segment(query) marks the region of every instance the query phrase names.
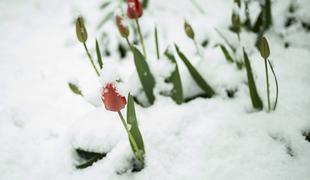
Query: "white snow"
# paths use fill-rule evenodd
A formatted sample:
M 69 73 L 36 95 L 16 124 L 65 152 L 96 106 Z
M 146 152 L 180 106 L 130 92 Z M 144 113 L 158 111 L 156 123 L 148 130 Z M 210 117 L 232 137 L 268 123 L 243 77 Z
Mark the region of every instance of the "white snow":
M 270 59 L 273 63 L 279 82 L 279 102 L 277 110 L 271 113 L 255 112 L 252 108 L 246 83 L 246 72 L 227 62 L 219 48 L 213 46 L 223 40 L 215 31 L 216 27 L 234 44 L 239 44 L 236 36 L 226 30 L 230 23 L 233 1 L 221 0 L 204 1 L 196 0 L 204 10 L 204 15 L 189 1 L 171 0 L 151 0 L 140 21 L 142 31 L 147 37 L 145 41 L 149 59 L 147 60 L 157 83 L 155 89 L 156 100 L 154 105 L 144 108 L 136 104 L 136 111 L 140 130 L 144 138 L 146 166 L 142 171 L 133 173 L 128 171 L 133 154 L 124 128 L 116 113 L 105 110 L 100 98 L 103 85 L 111 81 L 117 84 L 119 92 L 125 96 L 129 92 L 145 103 L 146 99 L 134 66 L 133 58 L 129 51 L 125 59 L 121 59 L 117 53 L 117 45 L 120 40 L 126 48 L 126 41 L 120 37 L 113 18 L 102 28 L 96 29 L 98 22 L 103 18 L 99 6 L 102 1 L 44 0 L 17 1 L 3 0 L 0 4 L 0 144 L 0 180 L 120 180 L 124 179 L 141 180 L 203 180 L 207 179 L 218 180 L 310 180 L 310 144 L 301 133 L 310 130 L 310 48 L 309 44 L 310 34 L 297 23 L 288 28 L 284 28 L 285 19 L 288 15 L 289 2 L 273 0 L 274 27 L 266 34 L 271 51 Z M 216 91 L 217 95 L 210 99 L 199 98 L 181 105 L 176 105 L 171 98 L 159 94 L 171 89 L 171 84 L 166 84 L 165 79 L 176 68 L 163 56 L 157 61 L 153 34 L 155 23 L 158 29 L 161 54 L 171 44 L 171 51 L 175 52 L 172 45 L 175 41 L 201 74 Z M 104 31 L 111 38 L 99 41 L 102 48 L 109 48 L 111 57 L 103 56 L 104 68 L 99 79 L 90 65 L 82 45 L 76 40 L 74 20 L 80 13 L 85 17 L 89 38 L 87 42 L 95 60 L 95 37 L 99 38 Z M 259 93 L 266 107 L 266 88 L 264 62 L 254 45 L 255 35 L 247 32 L 241 32 L 241 44 L 248 52 Z M 107 156 L 86 169 L 75 169 L 76 159 L 74 148 L 97 152 L 108 152 Z M 181 60 L 177 58 L 185 95 L 189 97 L 202 91 L 195 83 Z M 193 42 L 186 36 L 183 30 L 184 19 L 187 19 L 194 29 L 198 43 L 208 39 L 208 47 L 200 49 L 204 58 L 198 56 Z M 309 22 L 309 4 L 307 0 L 294 0 L 298 7 L 295 13 L 299 20 Z M 77 82 L 86 98 L 72 94 L 67 83 L 73 79 Z M 238 89 L 234 98 L 227 98 L 226 89 Z M 258 4 L 249 7 L 253 14 L 258 13 Z M 275 86 L 271 76 L 271 96 L 273 101 Z M 133 40 L 132 27 L 129 41 Z M 290 44 L 289 48 L 284 47 L 285 42 Z

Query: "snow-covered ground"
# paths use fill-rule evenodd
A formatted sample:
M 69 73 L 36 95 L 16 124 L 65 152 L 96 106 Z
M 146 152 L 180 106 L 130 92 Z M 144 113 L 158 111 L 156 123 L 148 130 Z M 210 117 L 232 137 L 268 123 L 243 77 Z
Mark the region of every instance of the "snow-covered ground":
M 279 82 L 280 91 L 278 109 L 273 113 L 253 112 L 250 101 L 245 70 L 239 71 L 233 64 L 228 64 L 219 48 L 212 47 L 217 43 L 223 41 L 213 28 L 221 29 L 233 42 L 237 39 L 227 31 L 233 5 L 232 1 L 225 0 L 197 1 L 203 9 L 203 14 L 188 0 L 150 0 L 150 4 L 140 21 L 144 33 L 149 34 L 146 43 L 151 69 L 156 76 L 157 85 L 155 89 L 156 100 L 153 106 L 144 108 L 136 104 L 137 115 L 146 150 L 146 166 L 142 171 L 133 173 L 129 171 L 123 173 L 130 165 L 130 161 L 133 156 L 126 134 L 116 113 L 106 111 L 100 101 L 98 91 L 106 77 L 98 79 L 90 66 L 81 44 L 76 40 L 74 20 L 80 13 L 85 17 L 89 33 L 88 46 L 94 49 L 94 37 L 100 37 L 102 32 L 108 32 L 110 39 L 109 48 L 112 53 L 110 57 L 102 57 L 105 64 L 102 74 L 107 75 L 108 69 L 122 78 L 123 82 L 119 87 L 125 92 L 129 91 L 138 96 L 140 86 L 131 55 L 121 60 L 115 52 L 119 41 L 125 42 L 120 36 L 113 21 L 109 21 L 105 26 L 98 30 L 96 26 L 101 19 L 103 12 L 98 9 L 100 1 L 92 1 L 30 0 L 26 1 L 10 0 L 1 0 L 0 5 L 0 170 L 0 180 L 80 180 L 84 179 L 105 180 L 131 179 L 140 180 L 188 180 L 193 179 L 234 180 L 310 180 L 310 144 L 302 134 L 306 131 L 310 131 L 310 34 L 298 22 L 287 28 L 283 28 L 291 1 L 298 7 L 294 15 L 300 21 L 310 23 L 310 5 L 308 0 L 283 1 L 273 0 L 274 27 L 265 35 L 269 41 L 271 56 Z M 210 99 L 199 98 L 178 106 L 168 97 L 159 95 L 161 90 L 170 89 L 163 79 L 171 70 L 168 62 L 164 57 L 157 61 L 155 55 L 155 46 L 152 33 L 155 23 L 158 27 L 161 52 L 175 41 L 201 73 L 219 94 Z M 249 54 L 259 93 L 266 105 L 264 63 L 254 45 L 255 35 L 243 32 L 241 36 L 242 42 Z M 75 148 L 98 152 L 108 152 L 107 156 L 86 169 L 76 169 Z M 183 28 L 184 19 L 188 20 L 195 30 L 198 42 L 209 40 L 208 48 L 201 48 L 203 59 L 196 55 L 194 44 L 185 36 Z M 192 79 L 182 62 L 178 60 L 185 95 L 190 96 L 201 91 Z M 78 82 L 87 99 L 74 95 L 68 88 L 67 81 Z M 227 98 L 225 89 L 238 89 L 235 98 Z M 252 16 L 259 14 L 259 6 L 254 4 L 250 9 Z M 272 97 L 274 97 L 274 84 L 271 80 Z M 286 42 L 290 44 L 289 48 L 283 47 Z

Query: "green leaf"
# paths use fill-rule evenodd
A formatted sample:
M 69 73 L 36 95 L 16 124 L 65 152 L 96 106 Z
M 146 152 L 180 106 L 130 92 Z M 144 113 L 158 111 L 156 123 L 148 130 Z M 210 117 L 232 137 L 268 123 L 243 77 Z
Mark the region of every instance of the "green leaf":
M 258 16 L 255 23 L 254 24 L 253 28 L 252 29 L 253 32 L 257 33 L 261 31 L 261 28 L 263 24 L 263 14 L 264 16 L 263 9 Z
M 109 1 L 105 2 L 100 5 L 100 9 L 103 10 L 109 6 L 111 2 L 112 1 Z
M 97 161 L 105 157 L 106 157 L 107 153 L 101 153 L 95 152 L 91 152 L 80 149 L 75 149 L 77 156 L 83 161 L 76 165 L 77 170 L 78 169 L 82 169 L 86 168 L 90 166 Z
M 249 59 L 248 60 L 248 55 L 246 53 L 244 49 L 243 50 L 244 58 L 244 62 L 246 69 L 248 81 L 248 85 L 250 93 L 251 101 L 254 108 L 258 110 L 262 110 L 263 108 L 263 104 L 258 94 L 255 83 L 255 80 L 254 80 L 252 71 Z
M 97 59 L 100 69 L 104 68 L 103 67 L 102 57 L 101 56 L 99 44 L 96 38 L 96 49 Z
M 142 2 L 143 8 L 145 8 L 146 9 L 148 5 L 149 1 L 150 0 L 143 0 Z
M 179 49 L 177 45 L 175 43 L 175 47 L 178 54 L 180 58 L 184 63 L 189 71 L 191 75 L 200 88 L 205 92 L 208 97 L 211 97 L 216 94 L 215 93 L 213 89 L 209 85 L 203 78 L 200 74 L 194 67 L 187 58 Z
M 244 1 L 245 7 L 245 16 L 246 18 L 243 25 L 244 25 L 247 30 L 251 30 L 251 21 L 249 7 L 249 2 L 248 1 Z
M 73 93 L 78 95 L 83 96 L 82 92 L 81 91 L 77 85 L 73 83 L 69 82 L 68 84 L 70 89 Z
M 215 30 L 218 34 L 225 42 L 233 52 L 236 52 L 236 49 L 228 40 L 222 33 L 223 32 L 219 31 L 216 27 Z
M 114 11 L 111 11 L 107 13 L 102 20 L 101 20 L 97 26 L 98 29 L 102 27 L 105 23 L 113 17 L 114 17 Z
M 269 29 L 272 24 L 272 19 L 271 4 L 271 0 L 265 0 L 265 1 L 264 5 L 261 5 L 261 11 L 257 18 L 257 19 L 253 27 L 252 31 L 258 33 L 262 34 L 264 32 Z
M 135 142 L 138 147 L 138 153 L 135 149 L 133 144 L 130 139 L 129 137 L 129 139 L 131 147 L 135 154 L 138 160 L 143 164 L 144 164 L 144 157 L 145 151 L 143 139 L 140 131 L 138 127 L 137 119 L 135 109 L 133 97 L 129 94 L 128 95 L 127 115 L 127 124 L 130 126 L 129 131 L 133 138 Z
M 265 5 L 263 9 L 264 9 L 264 30 L 270 29 L 269 28 L 272 24 L 272 19 L 271 4 L 271 0 L 265 0 Z
M 134 55 L 134 60 L 137 72 L 141 83 L 147 98 L 150 104 L 153 104 L 155 99 L 154 95 L 153 94 L 153 90 L 155 86 L 155 81 L 153 76 L 150 71 L 149 67 L 144 57 L 141 53 L 137 48 L 132 46 L 132 51 Z
M 158 33 L 156 25 L 155 28 L 154 34 L 155 38 L 155 42 L 156 50 L 157 59 L 160 59 L 159 45 L 158 38 Z
M 172 83 L 173 85 L 172 93 L 171 96 L 174 101 L 178 104 L 182 104 L 183 100 L 183 92 L 182 83 L 179 72 L 177 63 L 175 58 L 173 54 L 169 53 L 168 50 L 166 50 L 165 55 L 174 65 L 175 63 L 175 69 L 171 75 L 168 79 L 168 82 Z
M 221 49 L 224 55 L 226 60 L 231 63 L 235 62 L 234 61 L 232 57 L 229 53 L 225 46 L 221 44 L 217 44 L 216 46 L 219 46 Z

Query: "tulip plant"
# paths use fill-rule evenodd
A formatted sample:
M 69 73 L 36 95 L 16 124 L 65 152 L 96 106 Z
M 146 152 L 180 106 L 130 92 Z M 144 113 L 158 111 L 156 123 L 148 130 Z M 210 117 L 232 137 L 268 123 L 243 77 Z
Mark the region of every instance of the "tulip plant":
M 140 41 L 145 59 L 147 58 L 146 50 L 145 48 L 143 36 L 141 30 L 140 24 L 139 22 L 139 18 L 142 16 L 143 12 L 143 7 L 140 1 L 138 0 L 128 0 L 128 4 L 127 13 L 128 18 L 131 19 L 135 20 L 135 21 L 137 28 L 139 36 Z
M 131 44 L 128 38 L 130 33 L 129 29 L 123 22 L 124 17 L 117 15 L 115 19 L 117 27 L 122 37 L 125 38 L 128 45 L 134 57 L 135 66 L 137 71 L 143 88 L 149 103 L 153 105 L 155 98 L 153 93 L 153 89 L 155 86 L 155 81 L 153 76 L 150 71 L 148 64 L 146 62 L 146 51 L 143 56 L 139 50 L 132 45 Z M 141 3 L 138 1 L 131 2 L 133 1 L 128 0 L 128 7 L 127 14 L 128 18 L 135 18 L 137 24 L 141 42 L 142 48 L 145 52 L 144 44 L 143 43 L 143 39 L 139 25 L 138 18 L 142 16 L 142 12 L 143 12 Z
M 121 110 L 125 107 L 127 102 L 125 97 L 119 94 L 117 90 L 115 85 L 111 83 L 107 83 L 103 89 L 101 98 L 104 104 L 106 110 L 114 112 L 117 112 L 122 123 L 125 129 L 128 136 L 131 147 L 134 154 L 138 163 L 136 169 L 137 170 L 141 170 L 144 166 L 144 157 L 145 151 L 142 136 L 138 127 L 134 105 L 133 99 L 131 95 L 129 94 L 128 94 L 127 117 L 127 122 L 121 112 Z
M 268 68 L 268 64 L 272 72 L 275 79 L 276 87 L 276 97 L 273 109 L 274 110 L 276 109 L 278 98 L 278 81 L 271 63 L 268 58 L 270 54 L 270 51 L 267 39 L 264 36 L 260 41 L 260 53 L 263 59 L 264 59 L 265 67 L 266 77 L 267 95 L 268 108 L 267 110 L 269 113 L 271 109 L 270 96 L 270 86 L 269 81 Z
M 81 17 L 79 17 L 76 21 L 76 32 L 78 40 L 83 44 L 84 48 L 89 59 L 92 66 L 95 71 L 97 76 L 100 76 L 99 70 L 97 68 L 94 63 L 94 61 L 90 53 L 86 44 L 86 43 L 88 36 L 86 28 L 84 23 L 84 19 Z
M 191 25 L 186 21 L 184 23 L 184 29 L 187 36 L 193 41 L 198 55 L 202 58 L 202 56 L 199 50 L 199 48 L 197 42 L 195 38 L 195 34 L 193 29 Z

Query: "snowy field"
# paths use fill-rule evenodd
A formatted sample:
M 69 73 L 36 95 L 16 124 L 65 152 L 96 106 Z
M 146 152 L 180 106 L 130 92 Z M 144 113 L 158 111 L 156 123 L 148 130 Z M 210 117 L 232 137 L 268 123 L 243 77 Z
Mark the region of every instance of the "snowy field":
M 149 5 L 139 20 L 144 34 L 149 66 L 155 77 L 156 85 L 154 89 L 156 100 L 152 106 L 145 107 L 135 104 L 139 127 L 144 139 L 145 149 L 145 168 L 138 172 L 131 172 L 131 160 L 133 156 L 127 136 L 116 113 L 106 110 L 100 99 L 100 91 L 104 82 L 120 77 L 124 81 L 119 84 L 120 92 L 126 94 L 130 92 L 142 101 L 146 99 L 136 72 L 132 56 L 128 50 L 125 58 L 120 58 L 117 52 L 119 41 L 126 47 L 126 42 L 119 34 L 113 18 L 109 20 L 101 27 L 97 27 L 106 13 L 99 8 L 102 1 L 65 0 L 0 0 L 0 180 L 128 180 L 229 180 L 310 180 L 310 143 L 305 136 L 310 130 L 310 5 L 309 0 L 272 0 L 273 25 L 266 33 L 270 48 L 270 57 L 279 81 L 279 101 L 276 111 L 267 113 L 266 107 L 267 101 L 264 62 L 255 46 L 256 34 L 244 31 L 240 33 L 241 45 L 248 52 L 258 92 L 265 105 L 263 111 L 255 111 L 252 106 L 247 83 L 247 75 L 245 69 L 240 70 L 234 65 L 227 62 L 220 48 L 214 46 L 218 43 L 225 43 L 215 29 L 219 30 L 234 44 L 238 44 L 238 39 L 229 29 L 234 0 L 196 0 L 197 6 L 190 0 L 149 0 Z M 172 87 L 164 81 L 175 67 L 163 56 L 157 61 L 153 35 L 154 25 L 157 25 L 160 50 L 163 54 L 168 44 L 174 52 L 173 44 L 176 43 L 217 93 L 213 98 L 198 98 L 178 106 L 170 97 L 164 96 L 160 93 Z M 80 43 L 76 40 L 75 19 L 80 15 L 84 15 L 89 37 L 87 44 L 95 57 L 95 37 L 101 42 L 102 51 L 110 50 L 110 57 L 103 53 L 104 68 L 99 79 L 95 74 Z M 177 58 L 178 65 L 183 84 L 184 97 L 189 97 L 202 93 L 181 60 Z M 78 159 L 75 149 L 108 154 L 104 158 L 84 169 L 75 168 Z M 206 48 L 199 45 L 201 56 L 197 55 L 193 42 L 185 35 L 183 27 L 184 19 L 190 22 L 195 31 L 197 43 L 208 41 Z M 68 87 L 68 82 L 75 82 L 79 85 L 85 97 L 73 94 Z M 254 20 L 259 12 L 259 4 L 255 0 L 249 8 Z M 275 96 L 273 76 L 270 79 L 272 101 Z M 295 22 L 286 26 L 286 21 L 289 16 L 295 16 Z M 226 90 L 237 90 L 233 98 L 228 98 Z M 294 4 L 294 12 L 288 11 Z

